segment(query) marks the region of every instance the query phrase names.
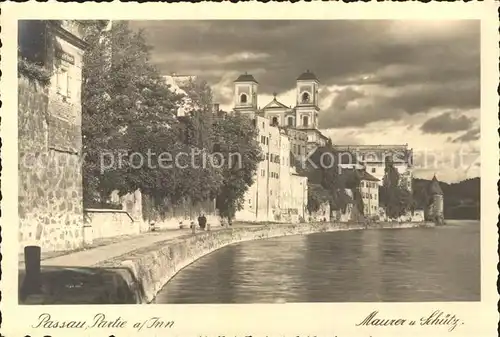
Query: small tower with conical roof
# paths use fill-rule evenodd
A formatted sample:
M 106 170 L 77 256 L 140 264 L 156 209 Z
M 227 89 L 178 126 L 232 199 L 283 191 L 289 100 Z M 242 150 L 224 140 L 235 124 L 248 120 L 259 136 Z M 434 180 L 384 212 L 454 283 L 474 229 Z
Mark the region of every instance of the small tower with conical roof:
M 444 224 L 444 195 L 439 183 L 439 182 L 434 174 L 433 178 L 429 184 L 427 193 L 429 198 L 429 202 L 428 207 L 426 211 L 426 220 L 430 221 L 434 221 L 438 225 Z
M 234 82 L 234 110 L 243 113 L 250 115 L 252 119 L 257 110 L 258 83 L 255 79 L 251 74 L 246 73 L 239 76 Z

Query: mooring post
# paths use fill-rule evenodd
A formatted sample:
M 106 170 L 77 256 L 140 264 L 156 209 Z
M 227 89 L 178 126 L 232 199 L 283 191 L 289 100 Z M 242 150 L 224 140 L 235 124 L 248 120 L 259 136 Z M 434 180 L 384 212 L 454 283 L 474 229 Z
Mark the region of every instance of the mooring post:
M 41 281 L 41 247 L 37 246 L 27 246 L 24 248 L 25 268 L 25 275 L 22 287 L 23 298 L 33 294 L 40 294 L 42 282 Z

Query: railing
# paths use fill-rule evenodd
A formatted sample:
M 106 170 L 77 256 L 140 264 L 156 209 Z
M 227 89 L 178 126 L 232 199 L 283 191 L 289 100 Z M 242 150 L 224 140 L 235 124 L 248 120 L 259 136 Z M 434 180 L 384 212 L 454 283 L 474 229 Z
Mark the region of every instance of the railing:
M 84 209 L 84 214 L 91 213 L 124 213 L 129 217 L 132 222 L 133 222 L 137 221 L 130 215 L 128 211 L 121 209 L 97 209 L 91 208 L 89 209 Z

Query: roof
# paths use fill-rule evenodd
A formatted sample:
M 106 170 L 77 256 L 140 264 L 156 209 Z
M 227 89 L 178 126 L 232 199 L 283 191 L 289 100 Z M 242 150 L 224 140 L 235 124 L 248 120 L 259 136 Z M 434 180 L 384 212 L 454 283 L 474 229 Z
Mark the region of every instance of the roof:
M 253 75 L 245 73 L 245 74 L 240 75 L 234 82 L 253 82 L 258 83 L 253 76 Z
M 382 145 L 372 145 L 348 144 L 344 145 L 336 144 L 332 146 L 336 147 L 334 148 L 344 149 L 348 149 L 361 151 L 376 150 L 404 150 L 408 149 L 408 144 L 404 144 Z
M 285 105 L 277 100 L 275 95 L 273 100 L 261 109 L 263 110 L 273 108 L 278 108 L 291 109 Z
M 307 70 L 307 71 L 301 74 L 297 79 L 297 81 L 302 80 L 312 80 L 319 81 L 315 74 Z
M 305 132 L 309 131 L 313 131 L 317 134 L 322 138 L 326 140 L 330 139 L 326 136 L 319 130 L 315 128 L 302 128 L 299 130 L 307 131 Z
M 380 180 L 364 170 L 358 170 L 359 175 L 361 180 L 374 181 L 380 181 Z
M 428 190 L 431 195 L 443 195 L 443 192 L 437 179 L 435 175 L 434 176 L 430 183 L 429 184 Z
M 357 182 L 356 184 L 357 179 L 367 181 L 374 181 L 378 182 L 380 180 L 370 174 L 363 169 L 361 171 L 360 169 L 346 168 L 347 169 L 342 169 L 341 173 L 339 177 L 339 182 L 344 186 L 348 188 L 351 188 L 357 184 Z
M 387 159 L 391 159 L 395 163 L 406 163 L 410 164 L 413 160 L 412 155 L 412 149 L 408 149 L 407 145 L 334 145 L 333 148 L 339 151 L 349 151 L 359 156 L 361 161 L 367 163 L 385 163 Z

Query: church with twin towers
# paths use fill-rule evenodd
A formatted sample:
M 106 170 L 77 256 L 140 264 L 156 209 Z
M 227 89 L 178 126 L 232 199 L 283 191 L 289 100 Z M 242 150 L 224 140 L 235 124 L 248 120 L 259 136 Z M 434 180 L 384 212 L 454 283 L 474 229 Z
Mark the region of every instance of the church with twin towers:
M 259 164 L 254 184 L 247 191 L 243 209 L 236 214 L 236 219 L 247 220 L 272 220 L 277 221 L 296 216 L 305 220 L 310 216 L 307 211 L 308 179 L 299 175 L 292 164 L 295 159 L 306 157 L 317 148 L 325 146 L 331 141 L 319 130 L 320 102 L 320 81 L 312 71 L 307 70 L 298 76 L 296 80 L 295 106 L 288 106 L 277 100 L 277 94 L 261 108 L 259 104 L 259 83 L 253 75 L 248 73 L 242 74 L 234 81 L 233 110 L 254 120 L 258 131 L 258 141 L 266 158 Z M 334 150 L 351 153 L 353 158 L 338 164 L 342 171 L 358 170 L 362 176 L 361 189 L 366 215 L 374 215 L 379 213 L 378 192 L 378 185 L 382 184 L 385 168 L 384 154 L 401 152 L 403 160 L 394 164 L 405 179 L 401 181 L 411 190 L 411 152 L 406 145 L 332 145 Z M 319 218 L 330 219 L 331 213 L 329 208 L 320 211 Z
M 319 81 L 315 75 L 308 70 L 298 77 L 296 83 L 296 107 L 288 107 L 276 99 L 276 94 L 274 94 L 274 99 L 261 109 L 258 108 L 258 83 L 254 77 L 247 73 L 239 76 L 235 81 L 234 100 L 234 110 L 252 116 L 259 113 L 264 114 L 275 126 L 283 126 L 294 127 L 304 129 L 317 129 L 319 113 Z
M 274 93 L 274 98 L 264 106 L 261 109 L 258 104 L 258 88 L 259 84 L 253 75 L 246 73 L 239 76 L 234 82 L 234 105 L 233 110 L 254 119 L 258 116 L 266 118 L 269 122 L 271 126 L 282 128 L 290 137 L 292 153 L 297 156 L 301 156 L 306 155 L 309 151 L 318 146 L 325 146 L 329 139 L 321 133 L 318 128 L 318 120 L 320 111 L 319 102 L 319 89 L 320 83 L 315 74 L 308 70 L 298 77 L 296 81 L 296 103 L 295 107 L 287 106 L 279 101 Z
M 307 70 L 297 77 L 295 85 L 295 91 L 296 101 L 295 106 L 287 106 L 278 100 L 275 93 L 273 99 L 261 108 L 258 103 L 259 89 L 259 83 L 253 75 L 246 73 L 239 76 L 234 82 L 234 111 L 248 116 L 253 119 L 259 117 L 267 119 L 270 125 L 279 128 L 289 136 L 291 153 L 298 157 L 306 155 L 318 147 L 324 146 L 331 140 L 319 130 L 320 100 L 320 80 L 311 70 Z M 365 169 L 367 173 L 375 177 L 381 185 L 385 172 L 385 157 L 389 155 L 397 160 L 393 163 L 402 177 L 402 182 L 411 191 L 413 151 L 405 144 L 371 144 L 354 144 L 346 145 L 332 144 L 333 149 L 339 152 L 349 152 L 356 158 L 353 162 L 342 166 L 349 168 Z

